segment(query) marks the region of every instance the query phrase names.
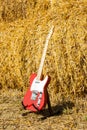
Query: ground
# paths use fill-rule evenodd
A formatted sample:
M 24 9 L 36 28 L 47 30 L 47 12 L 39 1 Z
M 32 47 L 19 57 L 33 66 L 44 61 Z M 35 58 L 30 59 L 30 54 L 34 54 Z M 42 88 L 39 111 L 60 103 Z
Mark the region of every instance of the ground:
M 27 110 L 24 110 L 21 104 L 22 98 L 23 100 L 24 93 L 19 91 L 20 90 L 11 90 L 7 91 L 0 91 L 0 130 L 16 130 L 14 129 L 21 130 L 87 130 L 87 96 L 83 97 L 85 98 L 72 99 L 74 100 L 69 99 L 64 102 L 60 104 L 55 104 L 57 105 L 52 106 L 52 108 L 55 114 L 53 116 L 49 116 L 49 113 L 47 107 L 46 108 L 43 112 L 39 113 L 31 113 Z

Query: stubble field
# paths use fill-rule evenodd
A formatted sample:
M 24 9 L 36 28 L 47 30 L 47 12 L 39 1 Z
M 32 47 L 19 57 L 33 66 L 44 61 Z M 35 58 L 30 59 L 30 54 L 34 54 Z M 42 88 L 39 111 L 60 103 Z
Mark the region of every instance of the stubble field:
M 4 0 L 0 0 L 0 129 L 3 130 L 16 130 L 14 129 L 23 130 L 69 130 L 87 130 L 87 0 L 58 0 L 60 1 L 52 0 L 53 1 L 46 0 L 42 1 L 38 0 L 20 0 L 10 0 L 8 1 Z M 43 70 L 43 74 L 45 75 L 47 74 L 51 76 L 51 81 L 48 87 L 48 90 L 54 114 L 53 116 L 49 116 L 49 113 L 47 108 L 40 113 L 29 113 L 29 111 L 23 109 L 21 102 L 23 99 L 24 95 L 27 90 L 29 86 L 29 78 L 32 73 L 35 72 L 37 73 L 39 66 L 45 41 L 49 30 L 52 25 L 54 25 L 54 31 L 52 36 L 50 40 L 44 65 Z

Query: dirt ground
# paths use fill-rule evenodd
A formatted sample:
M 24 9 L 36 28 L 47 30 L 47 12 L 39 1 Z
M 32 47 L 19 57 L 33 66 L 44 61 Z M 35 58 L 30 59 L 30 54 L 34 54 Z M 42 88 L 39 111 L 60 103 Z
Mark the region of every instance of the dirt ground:
M 31 113 L 27 110 L 24 110 L 21 104 L 21 102 L 23 98 L 24 93 L 19 91 L 20 90 L 11 90 L 7 91 L 0 91 L 0 130 L 16 130 L 14 129 L 21 130 L 87 130 L 87 96 L 83 98 L 77 99 L 72 99 L 74 100 L 68 99 L 65 100 L 67 101 L 61 102 L 58 104 L 52 105 L 53 112 L 54 112 L 53 116 L 49 116 L 49 113 L 47 107 L 46 108 L 43 112 L 39 113 Z

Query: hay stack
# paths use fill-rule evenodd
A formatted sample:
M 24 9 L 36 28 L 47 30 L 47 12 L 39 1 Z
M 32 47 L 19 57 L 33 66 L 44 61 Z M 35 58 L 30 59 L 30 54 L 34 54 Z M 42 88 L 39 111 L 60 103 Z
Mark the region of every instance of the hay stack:
M 24 88 L 25 91 L 29 83 L 29 78 L 31 73 L 37 72 L 42 54 L 42 52 L 47 34 L 51 25 L 54 24 L 55 27 L 53 35 L 50 40 L 48 49 L 44 66 L 43 71 L 44 74 L 48 73 L 51 77 L 51 82 L 49 86 L 49 90 L 52 100 L 56 93 L 56 100 L 58 94 L 62 95 L 63 94 L 67 95 L 74 94 L 74 95 L 79 94 L 83 94 L 87 92 L 87 0 L 82 1 L 70 0 L 63 0 L 55 1 L 52 8 L 49 0 L 43 1 L 35 1 L 31 0 L 29 3 L 27 0 L 23 1 L 15 0 L 10 0 L 9 4 L 4 0 L 1 8 L 0 9 L 0 21 L 1 19 L 0 27 L 1 31 L 0 32 L 0 87 L 4 89 L 9 88 L 17 88 L 19 89 Z M 20 2 L 22 6 L 20 9 Z

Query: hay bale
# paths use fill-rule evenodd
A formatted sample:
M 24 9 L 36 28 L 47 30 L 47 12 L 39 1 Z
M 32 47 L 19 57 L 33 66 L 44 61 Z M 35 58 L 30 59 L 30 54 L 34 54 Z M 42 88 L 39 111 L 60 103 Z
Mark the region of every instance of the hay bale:
M 21 16 L 19 20 L 16 16 L 18 20 L 14 21 L 12 20 L 15 19 L 13 14 L 10 18 L 11 19 L 9 20 L 14 22 L 1 22 L 0 26 L 1 30 L 0 35 L 0 71 L 0 87 L 4 89 L 9 88 L 27 89 L 29 82 L 30 73 L 37 72 L 42 54 L 42 52 L 47 34 L 51 25 L 54 24 L 55 26 L 54 32 L 49 44 L 45 62 L 43 70 L 44 76 L 48 73 L 51 77 L 51 82 L 49 86 L 49 92 L 51 96 L 52 100 L 57 100 L 57 96 L 58 94 L 67 96 L 73 94 L 75 95 L 80 94 L 78 95 L 85 94 L 87 91 L 87 44 L 86 46 L 87 40 L 87 2 L 84 0 L 85 1 L 65 0 L 67 1 L 60 0 L 58 3 L 57 0 L 51 9 L 50 1 L 45 1 L 39 2 L 41 1 L 36 1 L 36 3 L 32 4 L 31 9 L 30 8 L 30 2 L 27 7 L 26 19 L 25 16 L 21 21 Z M 10 13 L 9 16 L 6 17 L 5 16 L 3 20 L 9 19 Z M 22 11 L 20 11 L 20 16 L 22 15 Z M 56 95 L 54 99 L 54 97 L 55 93 Z M 31 3 L 33 2 L 35 1 L 31 1 Z

